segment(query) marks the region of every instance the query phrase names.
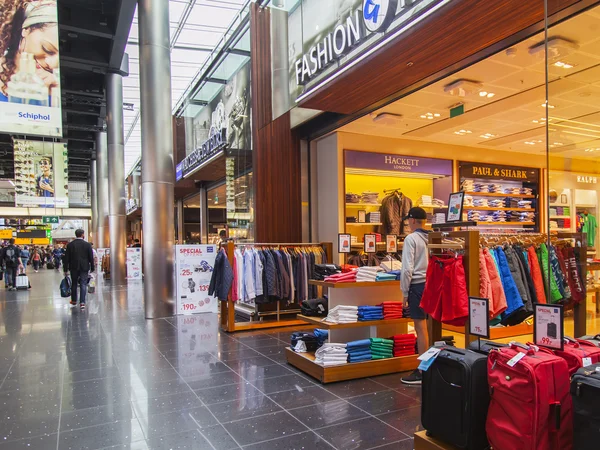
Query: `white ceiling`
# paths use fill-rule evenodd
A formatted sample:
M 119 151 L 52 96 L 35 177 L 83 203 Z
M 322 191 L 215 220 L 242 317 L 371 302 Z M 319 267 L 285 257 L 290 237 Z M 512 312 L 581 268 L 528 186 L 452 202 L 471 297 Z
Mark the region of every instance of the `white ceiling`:
M 348 132 L 389 137 L 420 140 L 525 153 L 541 153 L 546 151 L 545 109 L 545 63 L 543 50 L 539 56 L 528 53 L 530 47 L 543 41 L 544 37 L 541 33 L 512 47 L 511 52 L 503 51 L 379 110 L 375 114 L 387 113 L 400 114 L 401 118 L 384 123 L 374 122 L 372 116 L 366 116 L 342 128 Z M 557 58 L 562 62 L 574 65 L 569 69 L 549 65 L 549 98 L 550 132 L 549 143 L 551 152 L 570 158 L 597 158 L 600 154 L 600 6 L 551 28 L 549 37 L 558 36 L 576 42 L 580 47 L 571 54 Z M 477 92 L 462 98 L 444 92 L 444 86 L 459 79 L 467 79 L 482 83 L 482 91 L 494 93 L 493 98 L 483 97 Z M 453 118 L 449 118 L 449 108 L 460 102 L 465 104 L 465 114 Z M 434 116 L 430 119 L 420 117 L 428 113 Z M 598 151 L 584 151 L 597 147 Z
M 182 96 L 213 50 L 248 0 L 169 0 L 169 6 L 171 37 L 171 81 L 172 101 L 173 107 Z M 140 110 L 139 71 L 138 22 L 137 10 L 132 25 L 126 50 L 130 59 L 130 75 L 124 79 L 124 103 L 134 103 L 134 111 L 124 110 L 125 142 L 125 174 L 129 173 L 141 156 L 141 122 L 139 118 Z

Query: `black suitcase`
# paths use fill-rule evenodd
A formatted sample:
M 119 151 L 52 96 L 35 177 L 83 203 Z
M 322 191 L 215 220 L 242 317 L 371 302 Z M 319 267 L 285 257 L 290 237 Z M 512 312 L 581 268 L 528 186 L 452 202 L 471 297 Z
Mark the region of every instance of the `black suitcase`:
M 487 357 L 483 355 L 472 351 L 450 347 L 445 347 L 439 354 L 427 371 L 423 373 L 422 390 L 422 424 L 428 434 L 458 448 L 468 450 L 483 450 L 489 447 L 486 435 L 485 427 L 490 399 L 488 390 L 487 371 Z
M 596 334 L 598 335 L 587 335 L 580 338 L 582 340 L 588 341 L 589 342 L 596 346 L 600 347 L 600 334 Z
M 600 375 L 600 364 L 595 364 L 590 366 L 580 369 L 573 376 L 571 382 L 571 393 L 573 401 L 574 431 L 574 441 L 573 450 L 597 450 L 600 444 Z
M 504 344 L 492 341 L 485 340 L 481 340 L 480 343 L 478 341 L 474 341 L 470 343 L 468 349 L 484 355 L 488 355 L 491 350 L 507 347 L 510 345 Z

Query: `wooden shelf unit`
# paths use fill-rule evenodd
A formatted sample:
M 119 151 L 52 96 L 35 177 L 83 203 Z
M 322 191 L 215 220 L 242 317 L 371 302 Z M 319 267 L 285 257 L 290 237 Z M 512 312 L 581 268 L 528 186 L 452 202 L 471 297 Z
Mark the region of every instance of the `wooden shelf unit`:
M 393 281 L 369 282 L 361 282 L 339 283 L 335 283 L 313 280 L 309 280 L 309 284 L 312 285 L 325 288 L 344 289 L 362 288 L 366 288 L 386 286 L 391 286 L 400 287 L 400 281 L 395 280 Z M 332 307 L 330 304 L 330 310 Z
M 297 319 L 316 325 L 320 328 L 325 329 L 335 329 L 354 328 L 386 325 L 403 324 L 412 323 L 411 318 L 390 319 L 367 321 L 361 321 L 350 323 L 342 323 L 338 324 L 324 321 L 318 317 L 312 317 L 301 315 L 297 315 Z
M 531 226 L 535 225 L 535 222 L 477 222 L 477 225 L 482 226 L 508 226 L 512 227 L 517 226 Z
M 380 226 L 383 224 L 381 223 L 375 223 L 369 222 L 359 223 L 347 222 L 346 225 L 349 226 Z
M 329 367 L 322 366 L 314 362 L 314 354 L 310 353 L 296 353 L 291 348 L 286 348 L 286 356 L 288 363 L 294 366 L 300 370 L 318 380 L 323 384 L 369 377 L 388 374 L 411 371 L 417 367 L 419 362 L 416 355 L 383 359 L 351 363 Z
M 514 207 L 516 208 L 504 207 L 484 207 L 470 206 L 466 206 L 462 209 L 466 210 L 489 211 L 507 211 L 530 212 L 535 212 L 536 210 L 532 208 L 520 208 Z
M 357 207 L 355 208 L 364 207 L 381 207 L 382 205 L 378 203 L 346 203 L 346 207 L 348 208 L 352 208 Z
M 476 196 L 495 197 L 516 198 L 533 199 L 537 197 L 535 195 L 517 194 L 494 193 L 476 192 L 465 192 L 465 195 Z

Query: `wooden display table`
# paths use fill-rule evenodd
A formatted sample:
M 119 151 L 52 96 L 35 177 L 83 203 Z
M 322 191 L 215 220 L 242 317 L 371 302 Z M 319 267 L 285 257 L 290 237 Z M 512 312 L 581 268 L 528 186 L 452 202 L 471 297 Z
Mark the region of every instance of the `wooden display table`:
M 427 431 L 421 431 L 414 434 L 414 450 L 458 450 L 458 448 L 448 444 L 444 443 L 441 441 L 432 437 L 427 436 Z
M 410 371 L 418 367 L 419 362 L 416 355 L 346 364 L 330 367 L 324 367 L 314 362 L 314 353 L 297 353 L 288 347 L 286 351 L 287 362 L 323 383 L 328 383 L 393 373 Z M 400 281 L 348 283 L 328 283 L 312 280 L 308 283 L 328 290 L 328 305 L 330 310 L 339 305 L 360 306 L 365 305 L 372 306 L 380 304 L 385 301 L 395 301 L 401 304 Z M 324 322 L 323 318 L 298 315 L 296 318 L 319 328 L 329 330 L 328 342 L 339 343 L 345 343 L 358 340 L 379 337 L 388 338 L 394 335 L 407 333 L 411 319 L 396 319 L 369 321 L 363 321 L 339 324 Z
M 502 339 L 519 336 L 526 335 L 533 335 L 533 324 L 530 325 L 524 322 L 515 326 L 501 327 L 490 327 L 490 340 Z M 442 326 L 443 329 L 457 333 L 464 333 L 466 328 L 444 324 Z

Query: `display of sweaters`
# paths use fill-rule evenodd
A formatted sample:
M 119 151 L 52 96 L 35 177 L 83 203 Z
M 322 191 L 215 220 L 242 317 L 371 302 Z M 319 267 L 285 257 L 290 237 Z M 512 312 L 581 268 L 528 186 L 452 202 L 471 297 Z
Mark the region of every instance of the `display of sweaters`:
M 396 191 L 386 196 L 382 201 L 382 206 L 380 207 L 381 217 L 381 234 L 386 235 L 390 234 L 399 235 L 403 235 L 409 232 L 407 224 L 402 219 L 407 216 L 409 211 L 413 204 L 412 200 L 410 198 L 398 191 Z
M 235 249 L 233 268 L 229 263 L 225 249 L 221 249 L 217 256 L 209 288 L 209 295 L 217 294 L 219 300 L 225 301 L 230 288 L 232 300 L 252 304 L 267 303 L 284 300 L 290 303 L 299 302 L 317 297 L 317 288 L 308 284 L 308 280 L 314 278 L 315 264 L 322 264 L 327 262 L 324 250 L 320 247 L 288 247 L 274 248 L 247 246 Z

